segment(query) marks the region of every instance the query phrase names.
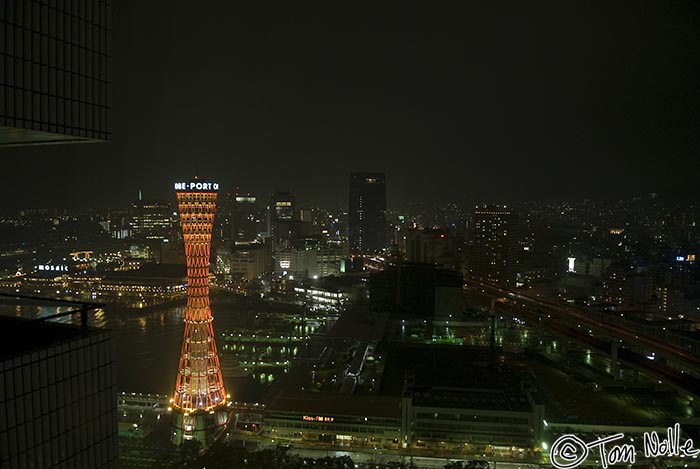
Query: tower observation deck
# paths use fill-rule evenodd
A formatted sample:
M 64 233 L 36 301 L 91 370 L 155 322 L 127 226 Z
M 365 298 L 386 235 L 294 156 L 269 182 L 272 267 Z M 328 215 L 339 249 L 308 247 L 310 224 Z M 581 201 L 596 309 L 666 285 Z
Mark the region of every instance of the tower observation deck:
M 218 184 L 196 180 L 175 183 L 186 258 L 188 284 L 184 334 L 173 400 L 173 443 L 180 444 L 185 440 L 195 439 L 205 444 L 211 441 L 227 422 L 227 401 L 213 329 L 209 297 L 209 267 L 212 231 L 216 207 Z

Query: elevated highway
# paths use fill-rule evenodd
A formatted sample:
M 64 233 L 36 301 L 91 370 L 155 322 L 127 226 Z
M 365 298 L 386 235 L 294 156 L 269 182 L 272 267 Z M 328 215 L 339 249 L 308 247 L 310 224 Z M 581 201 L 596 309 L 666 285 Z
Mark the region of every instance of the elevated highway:
M 680 347 L 662 338 L 647 335 L 615 323 L 603 313 L 576 308 L 547 299 L 525 294 L 520 291 L 483 283 L 475 280 L 467 279 L 464 286 L 464 293 L 466 297 L 486 305 L 494 302 L 509 306 L 510 313 L 535 318 L 545 327 L 556 329 L 565 325 L 571 328 L 582 329 L 606 338 L 611 342 L 614 356 L 617 354 L 617 346 L 623 344 L 652 353 L 658 358 L 675 363 L 679 369 L 700 377 L 700 353 L 696 350 L 697 344 L 690 343 L 685 347 Z

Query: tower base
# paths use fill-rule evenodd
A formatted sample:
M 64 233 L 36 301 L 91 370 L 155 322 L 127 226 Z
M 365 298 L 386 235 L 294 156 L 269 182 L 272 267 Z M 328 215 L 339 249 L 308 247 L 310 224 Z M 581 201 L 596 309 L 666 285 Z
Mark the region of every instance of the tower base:
M 171 442 L 176 445 L 180 445 L 189 440 L 195 440 L 200 442 L 204 447 L 212 442 L 220 432 L 224 430 L 229 417 L 229 409 L 226 407 L 219 407 L 209 411 L 198 411 L 191 413 L 187 413 L 182 409 L 174 408 L 172 414 L 172 429 Z

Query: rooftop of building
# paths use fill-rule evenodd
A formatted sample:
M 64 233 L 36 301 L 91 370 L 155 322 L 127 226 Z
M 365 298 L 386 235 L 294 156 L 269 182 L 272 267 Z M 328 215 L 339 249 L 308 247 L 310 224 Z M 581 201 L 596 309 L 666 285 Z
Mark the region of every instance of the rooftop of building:
M 422 386 L 424 387 L 414 387 L 412 394 L 414 406 L 479 410 L 526 412 L 532 411 L 525 393 L 518 391 L 509 392 L 493 389 L 443 388 L 445 387 Z
M 359 308 L 354 310 L 350 309 L 337 320 L 328 334 L 329 338 L 338 339 L 342 339 L 354 341 L 379 342 L 383 336 L 388 323 L 388 314 L 384 313 L 371 314 Z
M 162 280 L 181 280 L 187 277 L 187 267 L 183 264 L 176 264 L 148 263 L 143 265 L 138 270 L 124 271 L 119 271 L 111 272 L 105 276 L 105 280 L 116 281 L 131 281 L 135 280 L 144 281 L 152 283 L 156 283 Z
M 81 327 L 70 324 L 65 324 L 49 321 L 36 321 L 19 318 L 0 316 L 0 359 L 6 359 L 22 355 L 28 352 L 41 349 L 56 344 L 84 336 Z M 88 330 L 88 334 L 94 333 L 95 329 Z
M 268 410 L 273 411 L 292 412 L 306 414 L 332 416 L 346 416 L 390 418 L 401 418 L 400 397 L 387 397 L 314 393 L 279 393 L 269 405 Z
M 341 291 L 342 289 L 366 284 L 366 283 L 360 276 L 343 275 L 341 276 L 332 276 L 322 277 L 318 279 L 312 279 L 307 281 L 308 286 L 312 286 L 330 290 Z
M 66 341 L 75 339 L 84 336 L 104 332 L 99 329 L 88 328 L 87 323 L 83 324 L 79 310 L 84 307 L 88 311 L 98 305 L 94 305 L 20 296 L 15 297 L 3 294 L 0 297 L 0 359 L 6 359 L 22 355 L 28 352 L 45 348 Z M 40 316 L 34 318 L 20 317 L 10 315 L 29 307 L 45 307 L 49 306 L 57 312 L 50 314 L 38 313 Z
M 407 344 L 394 343 L 387 351 L 387 362 L 381 390 L 381 395 L 397 395 L 401 393 L 407 378 L 415 390 L 429 390 L 440 391 L 457 390 L 467 396 L 470 392 L 481 393 L 490 393 L 497 391 L 519 396 L 524 395 L 521 391 L 522 385 L 521 372 L 510 367 L 507 362 L 498 360 L 488 347 L 470 346 Z
M 636 383 L 628 382 L 623 384 L 605 383 L 591 387 L 596 383 L 585 383 L 570 374 L 534 357 L 529 357 L 526 365 L 536 376 L 535 385 L 545 393 L 546 417 L 551 422 L 581 423 L 593 425 L 620 425 L 653 427 L 665 425 L 671 421 L 667 418 L 672 415 L 680 415 L 677 409 L 679 398 L 667 389 L 656 389 L 653 384 L 643 377 Z

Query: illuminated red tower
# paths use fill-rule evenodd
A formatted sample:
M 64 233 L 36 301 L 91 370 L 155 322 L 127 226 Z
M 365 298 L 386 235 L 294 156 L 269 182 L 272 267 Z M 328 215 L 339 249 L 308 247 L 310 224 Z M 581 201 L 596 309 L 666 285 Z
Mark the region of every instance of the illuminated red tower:
M 196 180 L 189 182 L 175 184 L 186 257 L 188 283 L 187 290 L 188 298 L 185 319 L 184 336 L 173 400 L 174 424 L 173 443 L 180 444 L 185 440 L 195 439 L 207 444 L 225 424 L 227 419 L 226 396 L 213 329 L 209 298 L 209 265 L 212 230 L 215 214 L 218 184 Z

